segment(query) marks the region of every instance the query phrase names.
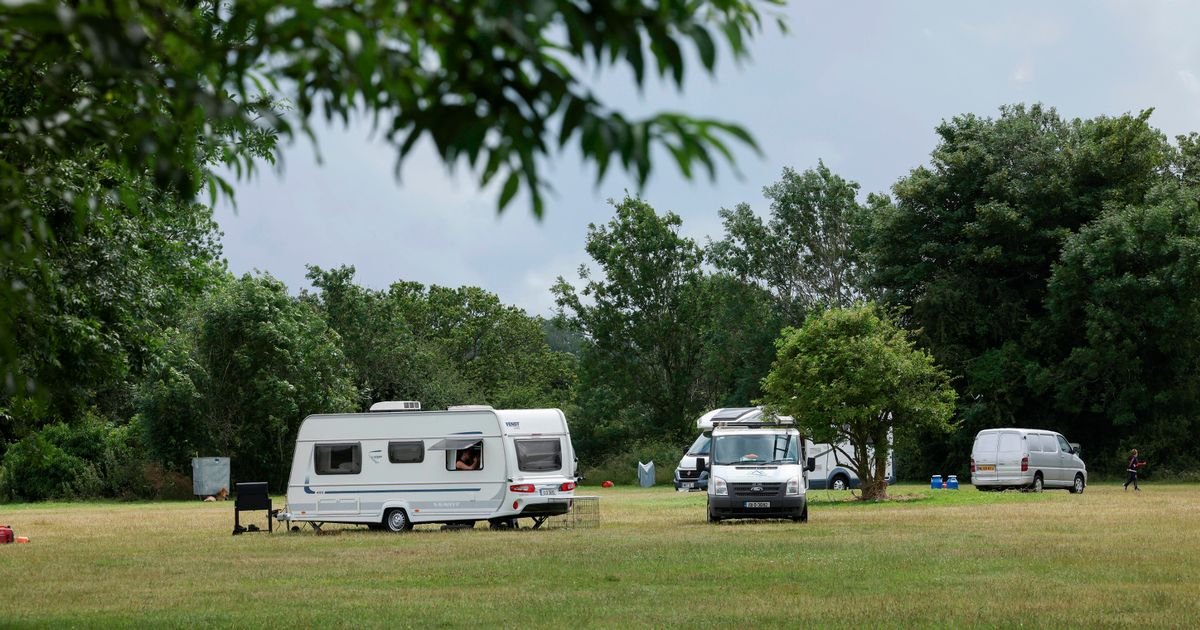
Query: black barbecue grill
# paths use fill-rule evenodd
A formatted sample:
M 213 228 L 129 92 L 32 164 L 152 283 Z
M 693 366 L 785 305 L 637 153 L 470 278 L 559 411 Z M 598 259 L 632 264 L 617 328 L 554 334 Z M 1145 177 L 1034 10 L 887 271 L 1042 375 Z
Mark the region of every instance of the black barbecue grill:
M 247 531 L 262 531 L 255 526 L 242 527 L 240 523 L 240 513 L 244 511 L 267 511 L 268 532 L 273 532 L 273 513 L 271 500 L 266 482 L 244 482 L 236 484 L 235 511 L 235 526 L 232 533 L 237 535 Z

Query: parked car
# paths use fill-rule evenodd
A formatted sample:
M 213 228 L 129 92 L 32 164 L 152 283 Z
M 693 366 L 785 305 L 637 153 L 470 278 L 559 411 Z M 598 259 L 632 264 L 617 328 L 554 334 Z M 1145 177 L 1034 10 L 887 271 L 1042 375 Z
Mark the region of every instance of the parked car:
M 1053 431 L 1015 428 L 1000 428 L 980 431 L 975 438 L 970 467 L 972 484 L 979 490 L 1000 490 L 1008 488 L 1022 488 L 1039 492 L 1046 488 L 1064 488 L 1073 493 L 1082 493 L 1087 485 L 1087 469 L 1080 456 L 1078 447 L 1069 443 L 1065 437 Z

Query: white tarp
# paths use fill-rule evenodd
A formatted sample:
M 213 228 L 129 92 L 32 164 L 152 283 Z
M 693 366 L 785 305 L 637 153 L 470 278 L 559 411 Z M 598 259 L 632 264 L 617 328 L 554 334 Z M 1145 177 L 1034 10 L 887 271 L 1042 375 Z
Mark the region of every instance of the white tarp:
M 638 469 L 638 479 L 641 487 L 650 487 L 655 485 L 655 465 L 653 461 L 646 463 L 639 462 Z

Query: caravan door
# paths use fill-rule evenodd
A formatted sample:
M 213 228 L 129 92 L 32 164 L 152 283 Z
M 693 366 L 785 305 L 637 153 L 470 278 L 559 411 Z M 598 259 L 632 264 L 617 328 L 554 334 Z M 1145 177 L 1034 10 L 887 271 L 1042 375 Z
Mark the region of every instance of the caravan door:
M 317 481 L 315 491 L 317 498 L 317 514 L 322 516 L 345 515 L 356 515 L 360 512 L 359 491 L 351 487 L 362 473 L 362 447 L 360 442 L 318 443 L 313 446 L 313 471 Z

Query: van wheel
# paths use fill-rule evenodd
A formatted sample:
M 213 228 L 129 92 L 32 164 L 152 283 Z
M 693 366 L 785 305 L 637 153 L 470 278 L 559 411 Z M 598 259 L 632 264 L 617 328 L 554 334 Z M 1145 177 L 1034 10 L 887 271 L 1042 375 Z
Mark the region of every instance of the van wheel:
M 1075 477 L 1074 482 L 1070 490 L 1071 493 L 1075 494 L 1079 494 L 1083 492 L 1085 488 L 1084 480 L 1081 474 L 1077 474 Z
M 719 523 L 722 519 L 715 515 L 710 506 L 707 509 L 707 521 L 710 523 Z
M 832 480 L 830 485 L 831 489 L 840 491 L 849 489 L 849 482 L 848 477 L 841 475 L 837 475 Z
M 1039 471 L 1035 476 L 1033 483 L 1031 487 L 1032 492 L 1039 493 L 1043 492 L 1044 488 L 1044 483 L 1042 475 Z
M 808 522 L 808 509 L 806 504 L 799 516 L 792 519 L 797 522 L 804 522 L 804 523 Z
M 388 531 L 395 532 L 402 532 L 412 528 L 412 524 L 407 515 L 403 509 L 396 508 L 387 511 L 385 514 L 383 525 Z

